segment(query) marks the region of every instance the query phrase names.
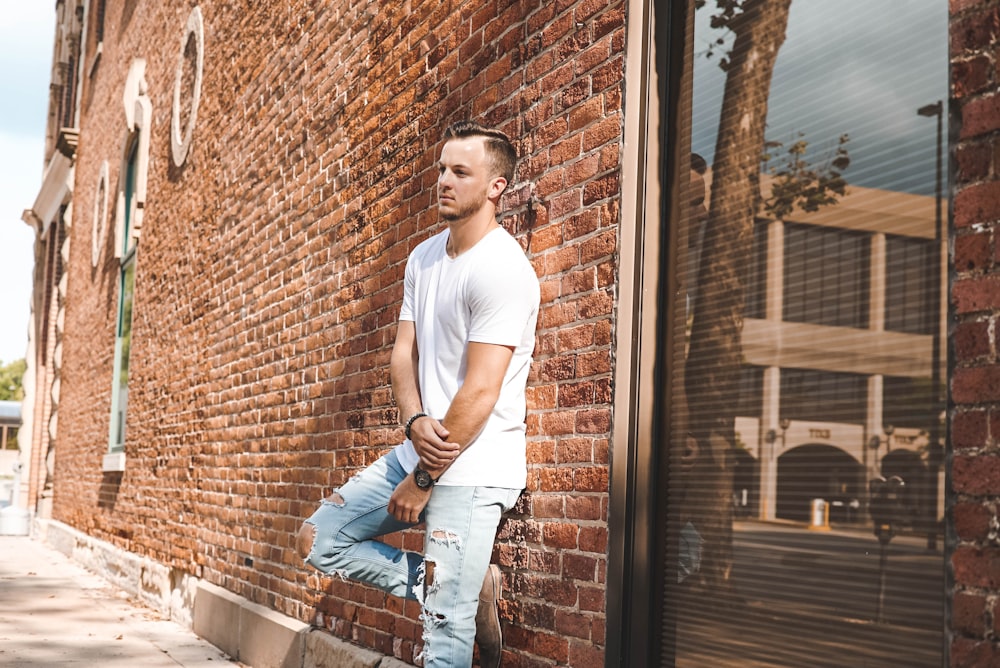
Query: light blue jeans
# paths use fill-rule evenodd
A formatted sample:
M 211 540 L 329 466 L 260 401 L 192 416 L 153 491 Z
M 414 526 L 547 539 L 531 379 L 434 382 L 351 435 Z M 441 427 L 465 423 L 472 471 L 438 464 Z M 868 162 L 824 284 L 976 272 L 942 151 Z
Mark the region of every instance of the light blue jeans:
M 394 595 L 421 602 L 424 629 L 422 654 L 425 668 L 468 668 L 472 663 L 478 597 L 489 565 L 497 529 L 502 513 L 512 508 L 522 490 L 500 488 L 435 486 L 421 518 L 427 527 L 423 555 L 403 551 L 372 539 L 416 526 L 396 520 L 386 509 L 394 489 L 408 474 L 400 465 L 394 452 L 390 452 L 352 478 L 332 498 L 325 499 L 306 523 L 317 527 L 312 548 L 305 562 L 322 572 L 370 584 Z

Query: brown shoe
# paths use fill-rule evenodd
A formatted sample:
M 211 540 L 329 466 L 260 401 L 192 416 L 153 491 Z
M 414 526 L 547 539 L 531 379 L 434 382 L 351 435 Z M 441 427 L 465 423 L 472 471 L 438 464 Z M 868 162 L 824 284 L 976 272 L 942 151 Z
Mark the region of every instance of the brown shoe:
M 481 589 L 476 620 L 476 642 L 479 646 L 480 658 L 480 664 L 482 668 L 499 668 L 500 664 L 502 643 L 502 632 L 499 615 L 498 602 L 502 595 L 502 582 L 501 573 L 497 565 L 491 564 L 488 570 Z

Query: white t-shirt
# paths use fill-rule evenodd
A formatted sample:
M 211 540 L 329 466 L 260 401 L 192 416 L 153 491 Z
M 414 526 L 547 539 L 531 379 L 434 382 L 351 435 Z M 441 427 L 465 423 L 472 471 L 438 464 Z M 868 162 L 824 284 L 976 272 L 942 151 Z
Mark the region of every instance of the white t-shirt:
M 449 235 L 447 230 L 417 245 L 407 262 L 400 320 L 414 321 L 418 354 L 418 375 L 423 411 L 439 420 L 443 419 L 465 378 L 467 344 L 474 341 L 515 347 L 497 401 L 482 431 L 438 481 L 438 485 L 522 488 L 526 485 L 525 390 L 534 344 L 540 293 L 538 278 L 519 244 L 501 227 L 489 233 L 473 247 L 452 260 L 445 251 Z M 402 467 L 411 471 L 419 461 L 412 444 L 408 439 L 395 450 Z

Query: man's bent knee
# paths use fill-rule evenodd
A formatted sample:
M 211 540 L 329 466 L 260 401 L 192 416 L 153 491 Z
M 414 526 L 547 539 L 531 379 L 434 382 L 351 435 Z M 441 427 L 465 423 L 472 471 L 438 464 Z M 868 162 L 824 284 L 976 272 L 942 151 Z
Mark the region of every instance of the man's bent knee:
M 317 527 L 311 520 L 303 523 L 298 533 L 296 543 L 296 548 L 298 553 L 302 559 L 308 559 L 314 544 L 317 531 Z M 343 507 L 346 503 L 342 495 L 339 492 L 335 491 L 324 500 L 324 504 L 330 504 L 339 507 Z
M 306 559 L 311 552 L 316 533 L 316 526 L 308 523 L 304 523 L 298 532 L 297 543 L 297 550 L 302 559 Z

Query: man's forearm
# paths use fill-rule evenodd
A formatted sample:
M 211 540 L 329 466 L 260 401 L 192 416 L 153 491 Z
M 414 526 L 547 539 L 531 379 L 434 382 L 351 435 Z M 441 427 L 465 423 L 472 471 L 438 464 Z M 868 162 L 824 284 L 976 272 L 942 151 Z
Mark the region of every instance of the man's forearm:
M 460 445 L 458 456 L 467 449 L 483 429 L 496 403 L 498 396 L 496 392 L 489 389 L 476 387 L 466 384 L 458 392 L 441 422 L 449 432 L 448 441 Z M 441 476 L 452 464 L 427 470 L 436 478 Z
M 390 363 L 390 377 L 393 394 L 399 413 L 399 420 L 405 421 L 415 414 L 422 411 L 422 402 L 417 374 L 417 360 L 415 354 L 403 347 L 395 347 L 392 352 Z

